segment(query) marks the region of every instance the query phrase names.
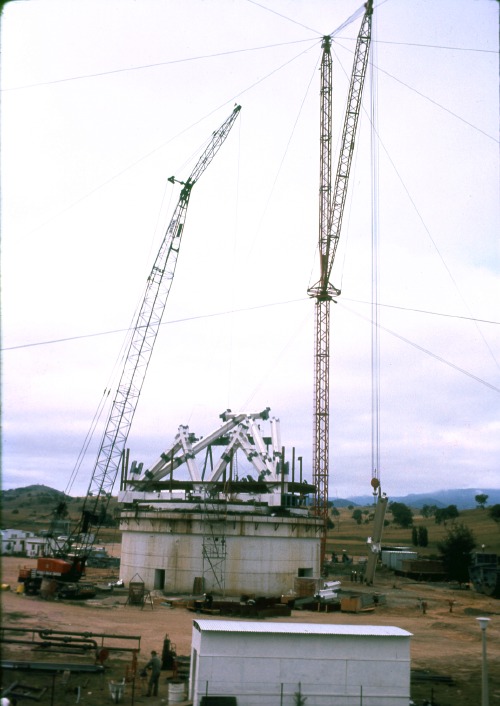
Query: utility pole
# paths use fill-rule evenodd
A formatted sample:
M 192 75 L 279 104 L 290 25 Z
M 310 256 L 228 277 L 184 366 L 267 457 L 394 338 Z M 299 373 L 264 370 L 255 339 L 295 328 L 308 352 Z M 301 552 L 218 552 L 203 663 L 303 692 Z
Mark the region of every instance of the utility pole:
M 486 630 L 491 618 L 483 617 L 478 617 L 477 619 L 480 625 L 482 637 L 482 691 L 481 706 L 489 706 L 488 672 L 487 661 L 486 638 Z

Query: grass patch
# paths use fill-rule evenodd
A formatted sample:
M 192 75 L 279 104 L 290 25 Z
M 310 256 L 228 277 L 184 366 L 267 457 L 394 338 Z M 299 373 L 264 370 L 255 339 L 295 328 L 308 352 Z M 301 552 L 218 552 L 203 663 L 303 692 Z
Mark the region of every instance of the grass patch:
M 339 508 L 339 515 L 331 518 L 335 525 L 334 529 L 329 531 L 326 544 L 327 558 L 334 551 L 338 556 L 344 548 L 348 555 L 359 556 L 367 556 L 367 538 L 371 535 L 373 526 L 371 521 L 358 525 L 352 517 L 352 511 L 347 508 Z M 451 522 L 439 525 L 435 523 L 434 518 L 424 518 L 414 509 L 413 525 L 417 527 L 424 526 L 428 529 L 428 547 L 415 547 L 412 543 L 412 529 L 402 529 L 393 525 L 392 516 L 388 510 L 386 517 L 391 522 L 383 531 L 382 545 L 407 546 L 418 553 L 423 558 L 437 557 L 439 553 L 437 544 L 446 537 Z M 484 545 L 487 552 L 500 554 L 500 525 L 490 518 L 487 508 L 483 509 L 478 508 L 470 510 L 462 510 L 455 522 L 463 524 L 473 532 L 478 550 Z M 360 509 L 373 511 L 372 506 Z

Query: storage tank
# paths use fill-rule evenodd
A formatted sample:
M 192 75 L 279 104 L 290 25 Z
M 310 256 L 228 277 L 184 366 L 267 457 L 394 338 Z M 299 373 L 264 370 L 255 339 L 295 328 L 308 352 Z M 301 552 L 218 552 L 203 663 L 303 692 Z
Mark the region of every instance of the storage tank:
M 199 589 L 228 595 L 255 594 L 262 596 L 274 596 L 289 592 L 294 586 L 297 578 L 320 577 L 320 544 L 322 520 L 307 513 L 274 514 L 271 507 L 257 512 L 240 504 L 228 504 L 223 515 L 211 515 L 200 507 L 189 503 L 183 507 L 177 502 L 171 507 L 123 509 L 120 516 L 122 540 L 120 575 L 127 584 L 138 574 L 148 590 L 159 590 L 175 593 L 191 593 Z
M 302 465 L 295 480 L 294 451 L 291 464 L 285 460 L 285 449 L 280 445 L 279 420 L 270 417 L 267 407 L 263 412 L 234 414 L 228 409 L 221 416 L 222 426 L 207 435 L 192 434 L 186 425 L 181 425 L 172 444 L 139 479 L 136 469 L 144 465 L 133 462 L 130 471 L 123 469 L 119 496 L 122 543 L 120 572 L 126 584 L 138 576 L 147 589 L 188 594 L 202 591 L 234 596 L 249 595 L 280 596 L 293 590 L 296 579 L 312 579 L 320 577 L 321 539 L 324 528 L 323 518 L 310 514 L 307 499 L 316 489 L 302 479 Z M 272 432 L 265 436 L 261 427 L 268 420 Z

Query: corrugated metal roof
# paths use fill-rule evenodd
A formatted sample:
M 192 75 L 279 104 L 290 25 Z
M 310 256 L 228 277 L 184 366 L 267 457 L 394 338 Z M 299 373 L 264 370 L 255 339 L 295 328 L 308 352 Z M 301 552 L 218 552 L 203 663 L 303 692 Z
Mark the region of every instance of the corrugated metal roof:
M 266 634 L 312 635 L 353 636 L 370 636 L 381 637 L 385 636 L 398 637 L 410 637 L 412 633 L 394 626 L 360 625 L 330 624 L 288 623 L 249 621 L 206 620 L 202 619 L 192 621 L 196 628 L 201 632 L 255 633 Z

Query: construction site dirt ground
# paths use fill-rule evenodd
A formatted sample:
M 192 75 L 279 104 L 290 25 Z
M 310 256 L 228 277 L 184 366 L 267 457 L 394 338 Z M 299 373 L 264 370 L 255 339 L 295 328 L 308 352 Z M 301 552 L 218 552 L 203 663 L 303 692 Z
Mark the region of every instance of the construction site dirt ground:
M 487 630 L 487 645 L 490 705 L 500 704 L 500 601 L 453 585 L 422 583 L 399 577 L 384 569 L 379 571 L 374 589 L 344 581 L 342 589 L 356 591 L 376 590 L 385 599 L 370 612 L 354 613 L 293 610 L 291 617 L 266 619 L 279 622 L 387 625 L 400 627 L 412 633 L 411 643 L 412 699 L 419 706 L 427 700 L 437 706 L 479 706 L 481 699 L 482 639 L 477 617 L 483 616 L 491 618 Z M 101 594 L 89 601 L 50 601 L 16 592 L 19 566 L 34 566 L 36 561 L 10 557 L 2 557 L 2 628 L 40 628 L 73 632 L 87 632 L 141 637 L 138 670 L 144 666 L 152 649 L 161 654 L 166 635 L 179 656 L 190 656 L 192 626 L 196 614 L 186 608 L 187 597 L 155 596 L 151 604 L 129 605 L 125 594 Z M 13 683 L 35 689 L 47 688 L 37 703 L 63 706 L 76 703 L 101 705 L 113 703 L 108 683 L 121 681 L 130 671 L 132 663 L 131 653 L 110 650 L 103 675 L 57 673 L 55 677 L 39 672 L 2 669 L 2 689 L 8 688 Z M 27 645 L 14 645 L 4 641 L 2 648 L 2 660 L 73 663 L 77 658 L 67 652 L 50 653 Z M 165 704 L 167 700 L 167 680 L 171 673 L 162 672 L 158 697 L 147 698 L 140 677 L 126 684 L 122 704 Z M 89 580 L 106 581 L 105 570 L 90 569 L 87 576 Z M 94 656 L 88 654 L 80 659 L 94 665 Z M 33 699 L 18 699 L 18 703 L 36 703 Z M 2 637 L 13 634 L 3 630 Z M 306 706 L 315 706 L 309 700 Z

